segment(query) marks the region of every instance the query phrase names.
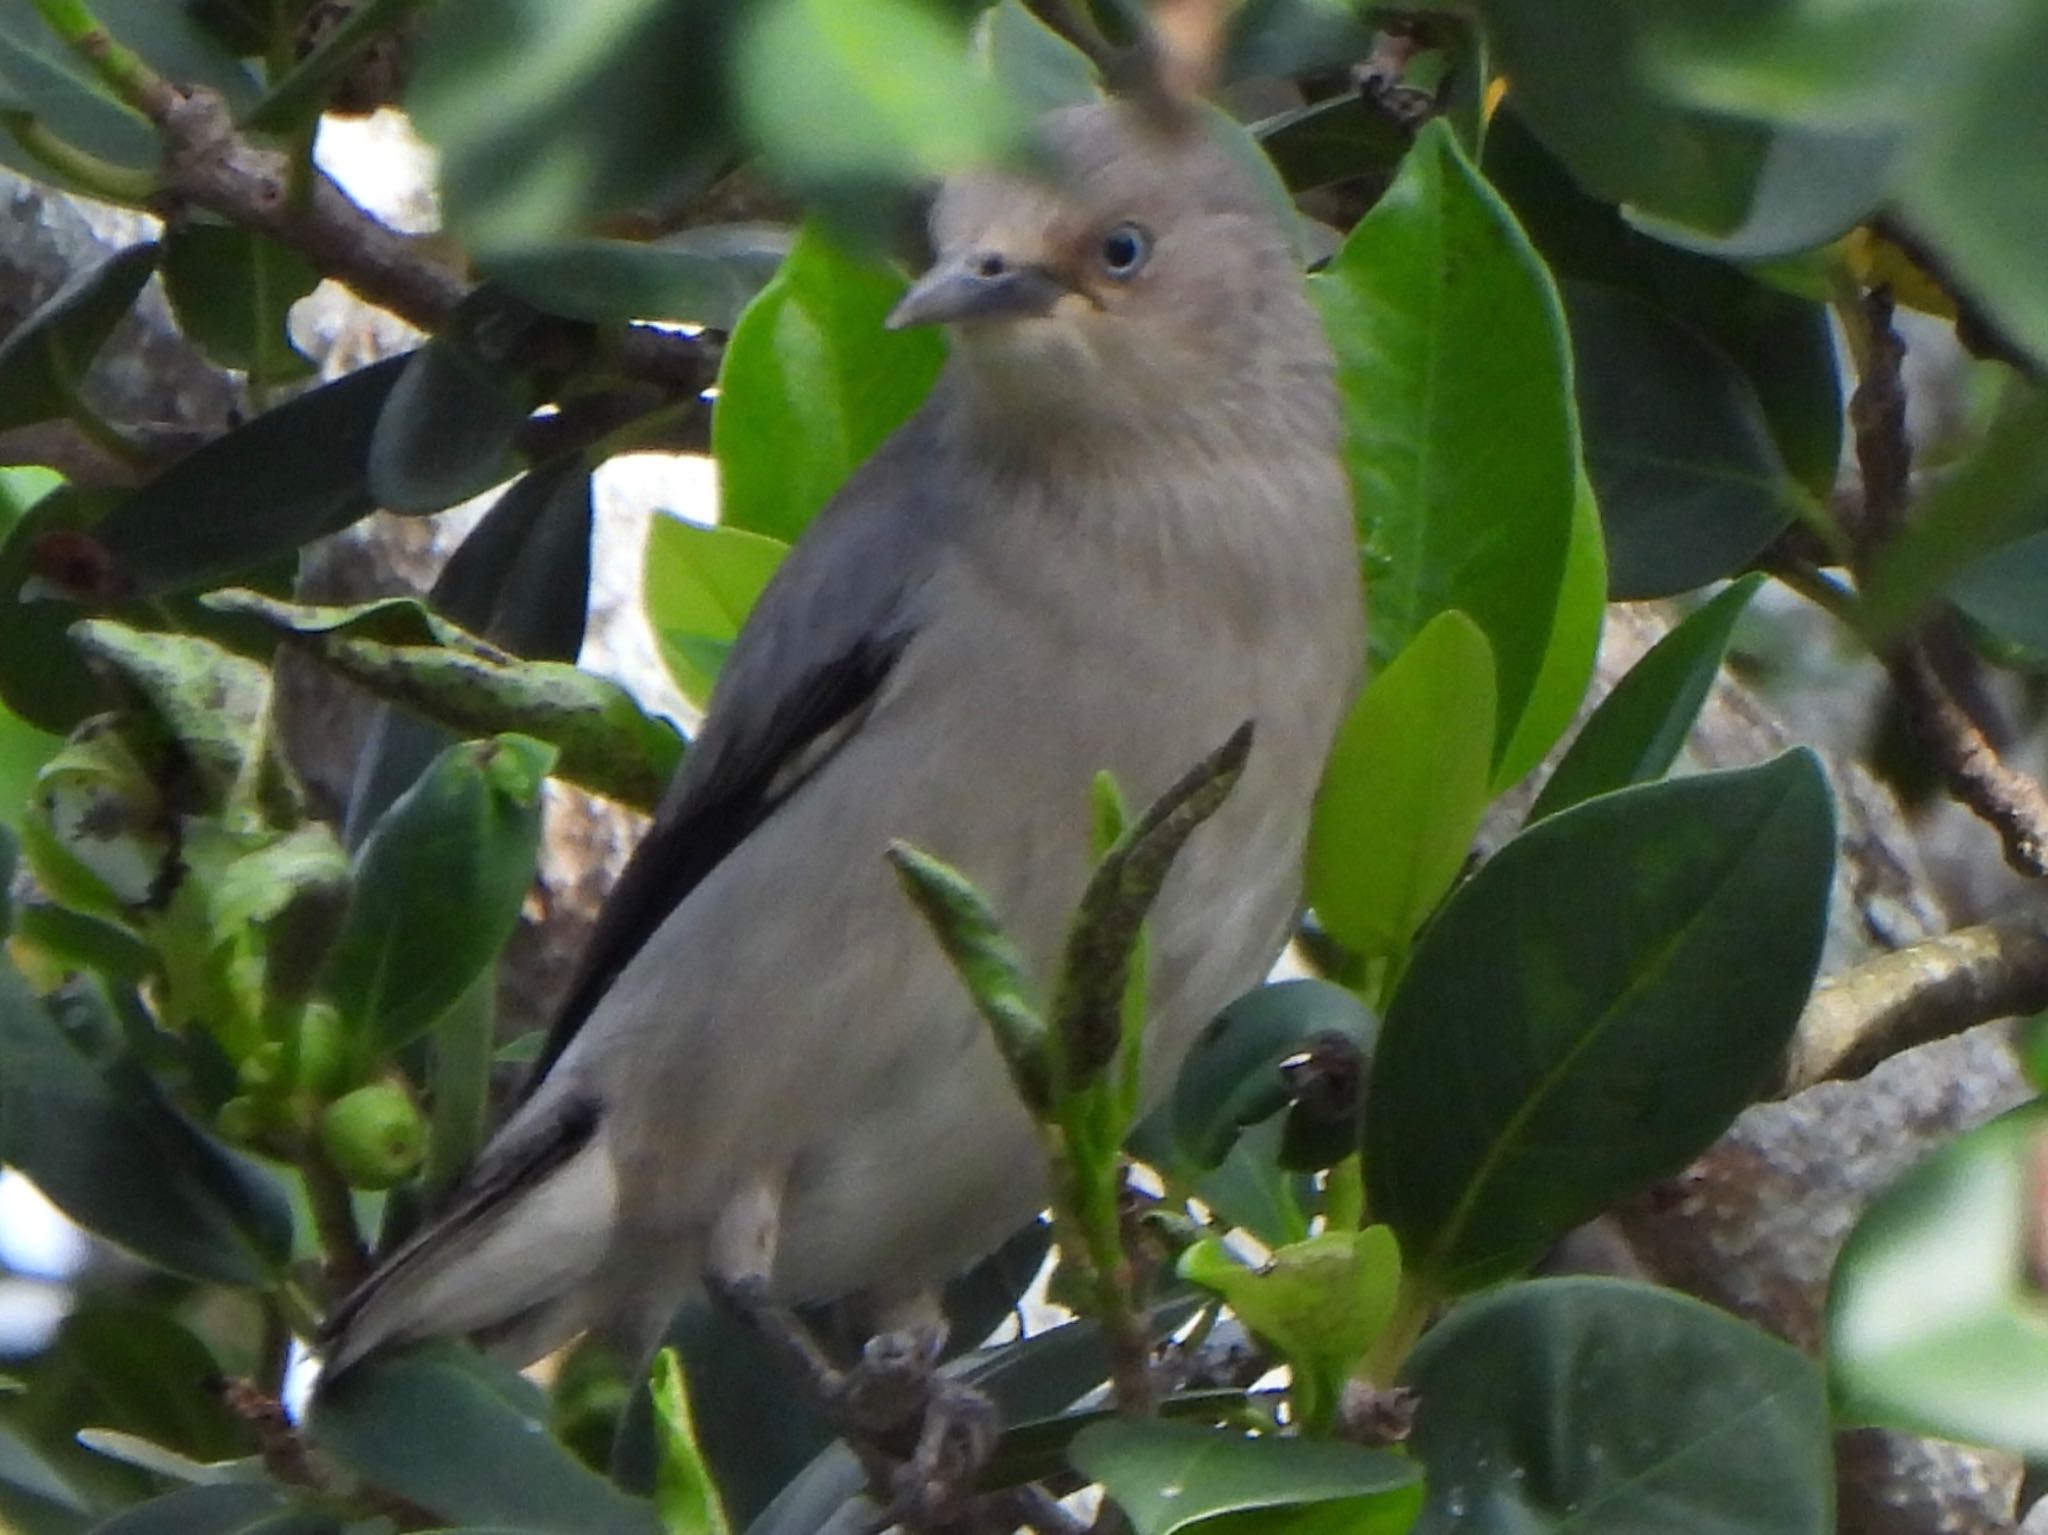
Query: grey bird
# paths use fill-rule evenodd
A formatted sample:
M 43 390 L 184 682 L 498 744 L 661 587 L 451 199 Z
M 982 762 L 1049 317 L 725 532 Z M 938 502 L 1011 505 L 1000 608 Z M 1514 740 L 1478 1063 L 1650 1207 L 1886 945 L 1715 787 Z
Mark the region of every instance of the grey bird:
M 519 1104 L 444 1209 L 334 1312 L 323 1351 L 329 1374 L 411 1339 L 465 1333 L 521 1363 L 592 1327 L 645 1346 L 707 1277 L 791 1303 L 859 1298 L 885 1311 L 913 1304 L 1031 1218 L 1047 1194 L 1035 1133 L 959 980 L 896 883 L 883 853 L 901 838 L 959 867 L 987 894 L 1034 973 L 1048 978 L 1090 867 L 1090 781 L 1106 768 L 1134 806 L 1146 805 L 1249 719 L 1256 735 L 1237 791 L 1185 847 L 1152 914 L 1146 1087 L 1156 1094 L 1203 1023 L 1267 972 L 1296 918 L 1311 799 L 1361 668 L 1363 603 L 1330 356 L 1277 211 L 1200 117 L 1104 103 L 1062 109 L 1041 122 L 1047 172 L 984 171 L 950 179 L 933 205 L 935 263 L 895 309 L 890 325 L 951 325 L 951 355 L 928 401 L 842 488 L 790 553 L 733 647 L 688 760 L 602 917 L 581 976 Z

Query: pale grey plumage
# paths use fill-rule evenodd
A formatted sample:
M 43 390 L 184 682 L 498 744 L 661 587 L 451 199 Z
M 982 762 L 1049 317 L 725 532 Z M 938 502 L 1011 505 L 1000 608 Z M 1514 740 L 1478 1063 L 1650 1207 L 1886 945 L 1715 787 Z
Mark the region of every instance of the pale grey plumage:
M 590 1324 L 650 1337 L 704 1273 L 766 1273 L 783 1300 L 907 1296 L 992 1248 L 1043 1201 L 1033 1134 L 958 980 L 892 881 L 882 850 L 901 837 L 959 866 L 984 889 L 1037 973 L 1047 974 L 1088 868 L 1090 778 L 1108 768 L 1134 804 L 1146 803 L 1248 718 L 1257 734 L 1239 790 L 1188 845 L 1154 913 L 1148 1070 L 1155 1084 L 1207 1017 L 1264 973 L 1294 916 L 1309 801 L 1359 666 L 1361 602 L 1329 358 L 1282 232 L 1238 165 L 1186 121 L 1168 128 L 1125 106 L 1056 113 L 1045 125 L 1057 183 L 987 173 L 950 182 L 933 211 L 939 262 L 898 313 L 907 322 L 968 316 L 928 404 L 852 478 L 785 562 L 731 654 L 700 739 L 613 905 L 542 1074 L 447 1211 L 339 1311 L 329 1366 L 423 1335 L 469 1331 L 528 1356 Z M 1130 225 L 1150 244 L 1142 270 L 1122 280 L 1106 271 L 1107 236 Z

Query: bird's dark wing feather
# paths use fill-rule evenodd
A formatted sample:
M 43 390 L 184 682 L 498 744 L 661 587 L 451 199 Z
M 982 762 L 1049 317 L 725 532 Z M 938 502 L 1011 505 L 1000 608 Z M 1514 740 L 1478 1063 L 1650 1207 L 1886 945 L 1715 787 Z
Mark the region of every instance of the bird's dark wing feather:
M 947 520 L 946 480 L 927 412 L 905 426 L 849 480 L 786 558 L 727 657 L 704 724 L 661 809 L 601 913 L 575 983 L 520 1096 L 530 1096 L 634 956 L 686 896 L 802 783 L 850 739 L 917 629 L 917 600 Z

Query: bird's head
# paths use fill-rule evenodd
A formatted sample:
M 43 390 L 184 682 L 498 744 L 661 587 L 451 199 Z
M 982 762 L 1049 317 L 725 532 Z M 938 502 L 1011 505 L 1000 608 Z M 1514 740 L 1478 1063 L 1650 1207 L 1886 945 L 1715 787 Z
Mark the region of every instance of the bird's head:
M 1322 357 L 1321 338 L 1303 296 L 1296 257 L 1271 204 L 1248 170 L 1193 108 L 1166 114 L 1119 101 L 1056 110 L 1041 122 L 1041 172 L 983 171 L 949 179 L 934 203 L 931 226 L 937 258 L 890 315 L 891 328 L 944 322 L 955 330 L 955 356 L 983 388 L 997 397 L 1089 409 L 1105 395 L 1138 405 L 1152 399 L 1190 401 L 1254 371 L 1264 373 L 1273 354 Z

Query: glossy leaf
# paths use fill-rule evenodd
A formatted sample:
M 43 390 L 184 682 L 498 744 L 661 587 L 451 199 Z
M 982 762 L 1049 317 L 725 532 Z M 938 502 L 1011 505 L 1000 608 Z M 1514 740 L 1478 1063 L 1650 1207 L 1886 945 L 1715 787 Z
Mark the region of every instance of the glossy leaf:
M 285 329 L 289 307 L 319 284 L 322 274 L 304 255 L 249 229 L 192 221 L 172 228 L 164 237 L 163 282 L 181 331 L 218 365 L 247 373 L 261 387 L 307 377 L 314 369 L 292 344 Z
M 1812 754 L 1798 750 L 1759 767 L 1644 785 L 1591 800 L 1524 831 L 1460 888 L 1422 938 L 1389 1006 L 1374 1063 L 1365 1126 L 1369 1208 L 1398 1232 L 1411 1273 L 1450 1293 L 1516 1274 L 1556 1238 L 1634 1188 L 1674 1171 L 1714 1140 L 1775 1068 L 1809 993 L 1824 934 L 1834 854 L 1832 805 L 1824 776 Z
M 330 956 L 326 986 L 354 1035 L 376 1054 L 394 1050 L 424 1032 L 468 987 L 510 935 L 532 881 L 539 836 L 541 785 L 554 759 L 553 749 L 523 736 L 504 736 L 451 747 L 380 820 L 357 854 L 349 910 Z
M 1868 1209 L 1841 1251 L 1828 1295 L 1828 1362 L 1841 1417 L 1849 1423 L 1875 1423 L 2001 1448 L 2032 1459 L 2048 1453 L 2048 1408 L 2040 1389 L 2048 1353 L 2038 1322 L 2041 1304 L 2038 1240 L 2047 1116 L 2038 1103 L 1971 1132 L 1912 1169 Z
M 1605 528 L 1611 597 L 1635 600 L 1686 591 L 1740 570 L 1793 518 L 1799 494 L 1779 454 L 1752 387 L 1729 360 L 1704 339 L 1645 303 L 1617 290 L 1576 282 L 1566 284 L 1587 457 Z
M 668 514 L 650 520 L 643 566 L 643 602 L 663 660 L 682 695 L 699 711 L 706 707 L 723 661 L 754 603 L 788 550 L 782 541 L 732 527 L 702 525 Z
M 656 1499 L 663 1535 L 726 1535 L 730 1528 L 707 1463 L 699 1447 L 679 1356 L 674 1349 L 664 1349 L 657 1355 L 653 1388 L 660 1454 Z
M 278 1189 L 267 1173 L 229 1153 L 179 1114 L 140 1066 L 124 1057 L 97 1063 L 72 1042 L 12 968 L 0 962 L 0 1088 L 6 1161 L 28 1175 L 56 1205 L 81 1224 L 159 1268 L 231 1285 L 267 1286 L 275 1282 L 290 1244 L 290 1218 Z
M 396 356 L 282 404 L 189 455 L 120 502 L 91 530 L 110 563 L 109 580 L 123 595 L 141 598 L 217 585 L 263 566 L 312 540 L 346 526 L 372 509 L 365 468 L 374 423 L 408 358 Z
M 0 431 L 70 414 L 71 397 L 113 330 L 126 315 L 156 267 L 161 249 L 154 241 L 134 244 L 74 276 L 0 341 Z
M 1330 757 L 1311 823 L 1307 868 L 1307 896 L 1324 928 L 1348 948 L 1367 957 L 1400 955 L 1461 869 L 1491 794 L 1496 712 L 1493 656 L 1486 637 L 1463 612 L 1439 612 L 1388 667 L 1373 678 L 1344 723 Z
M 1240 996 L 1205 1027 L 1183 1059 L 1164 1110 L 1172 1141 L 1167 1171 L 1214 1168 L 1222 1162 L 1247 1126 L 1268 1118 L 1287 1105 L 1291 1096 L 1280 1065 L 1326 1035 L 1338 1037 L 1369 1059 L 1379 1022 L 1354 993 L 1326 981 L 1304 978 L 1269 983 Z
M 1818 1368 L 1793 1348 L 1719 1310 L 1668 1290 L 1603 1278 L 1569 1278 L 1512 1285 L 1462 1303 L 1421 1339 L 1401 1378 L 1420 1398 L 1410 1446 L 1424 1468 L 1430 1495 L 1417 1535 L 1627 1535 L 1684 1530 L 1690 1535 L 1826 1535 L 1834 1529 L 1829 1412 Z
M 441 186 L 448 225 L 474 249 L 492 253 L 580 234 L 591 220 L 629 207 L 670 205 L 703 187 L 729 157 L 727 54 L 735 7 L 654 0 L 600 0 L 568 7 L 551 0 L 446 0 L 424 17 L 406 97 L 407 112 L 441 157 Z
M 1525 712 L 1495 767 L 1492 786 L 1497 795 L 1518 782 L 1543 761 L 1576 719 L 1597 662 L 1607 608 L 1608 570 L 1599 510 L 1591 482 L 1582 467 L 1578 475 L 1571 536 L 1554 625 Z
M 1094 1425 L 1076 1438 L 1070 1457 L 1081 1474 L 1103 1483 L 1140 1535 L 1170 1535 L 1196 1528 L 1214 1535 L 1250 1535 L 1253 1530 L 1281 1535 L 1401 1535 L 1410 1528 L 1423 1496 L 1419 1473 L 1413 1463 L 1393 1453 L 1329 1441 L 1247 1437 L 1234 1432 L 1182 1424 L 1123 1420 Z
M 792 542 L 850 473 L 923 401 L 944 357 L 944 339 L 930 327 L 887 333 L 882 324 L 904 291 L 902 279 L 885 267 L 857 260 L 837 248 L 814 226 L 802 232 L 779 273 L 741 317 L 726 352 L 713 424 L 713 446 L 720 470 L 722 523 Z
M 939 11 L 911 0 L 870 0 L 854 9 L 833 0 L 762 0 L 748 15 L 736 58 L 742 114 L 753 140 L 780 174 L 798 186 L 905 181 L 987 164 L 1021 147 L 1026 121 L 1023 110 L 970 61 L 964 40 L 950 29 Z
M 1365 543 L 1371 649 L 1380 662 L 1395 656 L 1442 610 L 1461 608 L 1487 636 L 1496 664 L 1498 723 L 1493 740 L 1497 759 L 1528 706 L 1556 619 L 1577 493 L 1572 403 L 1562 387 L 1570 375 L 1562 318 L 1548 275 L 1499 198 L 1483 183 L 1440 121 L 1424 131 L 1392 186 L 1347 240 L 1325 275 L 1312 284 L 1337 355 L 1347 434 L 1346 453 Z
M 1613 206 L 1586 193 L 1533 135 L 1511 105 L 1495 115 L 1486 137 L 1484 167 L 1559 279 L 1596 283 L 1631 294 L 1706 339 L 1737 366 L 1754 390 L 1778 449 L 1794 478 L 1818 499 L 1830 494 L 1838 470 L 1843 436 L 1842 386 L 1830 319 L 1823 304 L 1768 285 L 1735 264 L 1655 238 Z
M 547 1434 L 542 1401 L 498 1384 L 490 1367 L 449 1349 L 372 1361 L 330 1384 L 316 1401 L 309 1423 L 315 1444 L 370 1482 L 457 1524 L 500 1525 L 543 1535 L 653 1535 L 659 1527 L 650 1504 L 621 1493 Z
M 497 253 L 481 264 L 484 274 L 507 291 L 550 314 L 599 323 L 653 320 L 693 323 L 717 330 L 730 330 L 745 307 L 769 281 L 790 247 L 790 232 L 775 226 L 705 226 L 646 243 L 590 237 L 568 239 Z
M 512 444 L 529 408 L 522 381 L 487 366 L 456 339 L 438 335 L 412 354 L 391 389 L 372 436 L 366 462 L 369 493 L 382 508 L 401 513 L 437 513 L 510 478 L 519 468 Z
M 1735 625 L 1764 578 L 1758 574 L 1736 582 L 1692 613 L 1659 640 L 1620 681 L 1587 722 L 1529 810 L 1532 822 L 1598 794 L 1661 778 L 1679 753 L 1718 673 Z

